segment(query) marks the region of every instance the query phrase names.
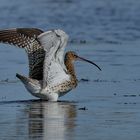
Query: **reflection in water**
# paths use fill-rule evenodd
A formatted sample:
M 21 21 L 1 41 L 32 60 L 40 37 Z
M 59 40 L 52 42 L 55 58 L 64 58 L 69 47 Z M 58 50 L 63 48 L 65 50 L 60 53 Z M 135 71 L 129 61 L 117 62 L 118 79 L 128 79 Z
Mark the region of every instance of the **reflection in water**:
M 76 116 L 76 111 L 75 106 L 69 103 L 62 103 L 58 102 L 54 103 L 40 102 L 34 102 L 29 105 L 27 111 L 28 120 L 29 138 L 32 139 L 42 138 L 44 140 L 49 140 L 54 139 L 61 140 L 65 140 L 66 138 L 67 137 L 71 139 L 74 135 L 74 130 L 75 124 L 74 119 Z

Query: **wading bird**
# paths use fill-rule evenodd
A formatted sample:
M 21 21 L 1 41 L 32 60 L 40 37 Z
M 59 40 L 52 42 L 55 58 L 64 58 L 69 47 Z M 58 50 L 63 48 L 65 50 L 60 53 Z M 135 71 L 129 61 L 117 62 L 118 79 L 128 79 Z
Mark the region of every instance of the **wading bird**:
M 16 73 L 16 77 L 19 78 L 29 92 L 33 95 L 44 100 L 54 101 L 58 101 L 58 97 L 62 96 L 71 90 L 76 87 L 78 82 L 75 74 L 73 62 L 77 60 L 80 60 L 85 61 L 94 65 L 100 70 L 101 70 L 99 66 L 98 66 L 93 62 L 83 58 L 79 56 L 74 52 L 70 51 L 67 52 L 64 58 L 64 50 L 67 44 L 68 39 L 68 35 L 63 31 L 59 29 L 57 30 L 52 30 L 45 32 L 39 29 L 33 28 L 18 28 L 14 29 L 0 30 L 0 42 L 9 44 L 14 45 L 20 48 L 25 48 L 26 51 L 28 55 L 29 63 L 29 77 L 26 77 L 22 75 Z

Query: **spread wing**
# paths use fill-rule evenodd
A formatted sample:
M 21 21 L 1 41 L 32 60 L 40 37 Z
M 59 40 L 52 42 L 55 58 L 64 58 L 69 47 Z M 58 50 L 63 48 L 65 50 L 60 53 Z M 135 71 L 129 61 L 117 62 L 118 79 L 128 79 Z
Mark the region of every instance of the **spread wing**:
M 29 63 L 29 77 L 34 78 L 32 79 L 42 80 L 43 78 L 43 65 L 45 53 L 44 50 L 40 44 L 37 39 L 37 36 L 44 32 L 39 29 L 33 28 L 18 28 L 16 29 L 0 30 L 0 42 L 9 44 L 14 45 L 20 48 L 25 48 L 26 51 L 28 55 Z
M 70 78 L 67 72 L 66 68 L 64 64 L 64 59 L 63 54 L 64 56 L 64 50 L 68 40 L 68 35 L 64 32 L 61 30 L 54 30 L 52 31 L 44 32 L 38 36 L 38 39 L 40 42 L 45 51 L 45 55 L 43 71 L 43 87 L 46 87 L 48 85 L 54 85 L 54 86 L 63 82 L 64 82 Z

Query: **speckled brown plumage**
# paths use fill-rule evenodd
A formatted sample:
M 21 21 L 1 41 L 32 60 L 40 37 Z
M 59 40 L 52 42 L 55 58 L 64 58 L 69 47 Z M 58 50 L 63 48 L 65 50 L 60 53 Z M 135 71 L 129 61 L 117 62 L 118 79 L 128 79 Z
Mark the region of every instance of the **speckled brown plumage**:
M 26 51 L 28 55 L 29 65 L 29 77 L 34 79 L 41 80 L 43 79 L 43 65 L 45 53 L 44 50 L 36 38 L 37 38 L 37 36 L 44 32 L 43 31 L 39 29 L 33 28 L 18 28 L 16 29 L 0 30 L 0 42 L 1 42 L 9 44 L 14 45 L 20 48 L 25 48 Z
M 69 75 L 71 75 L 71 82 L 66 84 L 70 84 L 74 87 L 73 88 L 77 86 L 77 84 L 78 80 L 77 80 L 75 72 L 74 67 L 73 61 L 75 61 L 77 57 L 74 52 L 70 51 L 66 53 L 65 56 L 65 65 L 67 69 Z

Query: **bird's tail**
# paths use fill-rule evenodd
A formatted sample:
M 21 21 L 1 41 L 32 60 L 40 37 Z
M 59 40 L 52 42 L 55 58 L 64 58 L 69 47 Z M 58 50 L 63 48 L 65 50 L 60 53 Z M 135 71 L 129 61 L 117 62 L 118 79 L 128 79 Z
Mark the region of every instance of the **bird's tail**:
M 21 80 L 24 84 L 28 84 L 26 83 L 30 82 L 30 79 L 24 76 L 17 73 L 16 76 L 17 78 Z
M 16 76 L 18 78 L 19 78 L 29 92 L 34 93 L 36 93 L 40 91 L 41 87 L 40 81 L 26 77 L 17 73 Z

